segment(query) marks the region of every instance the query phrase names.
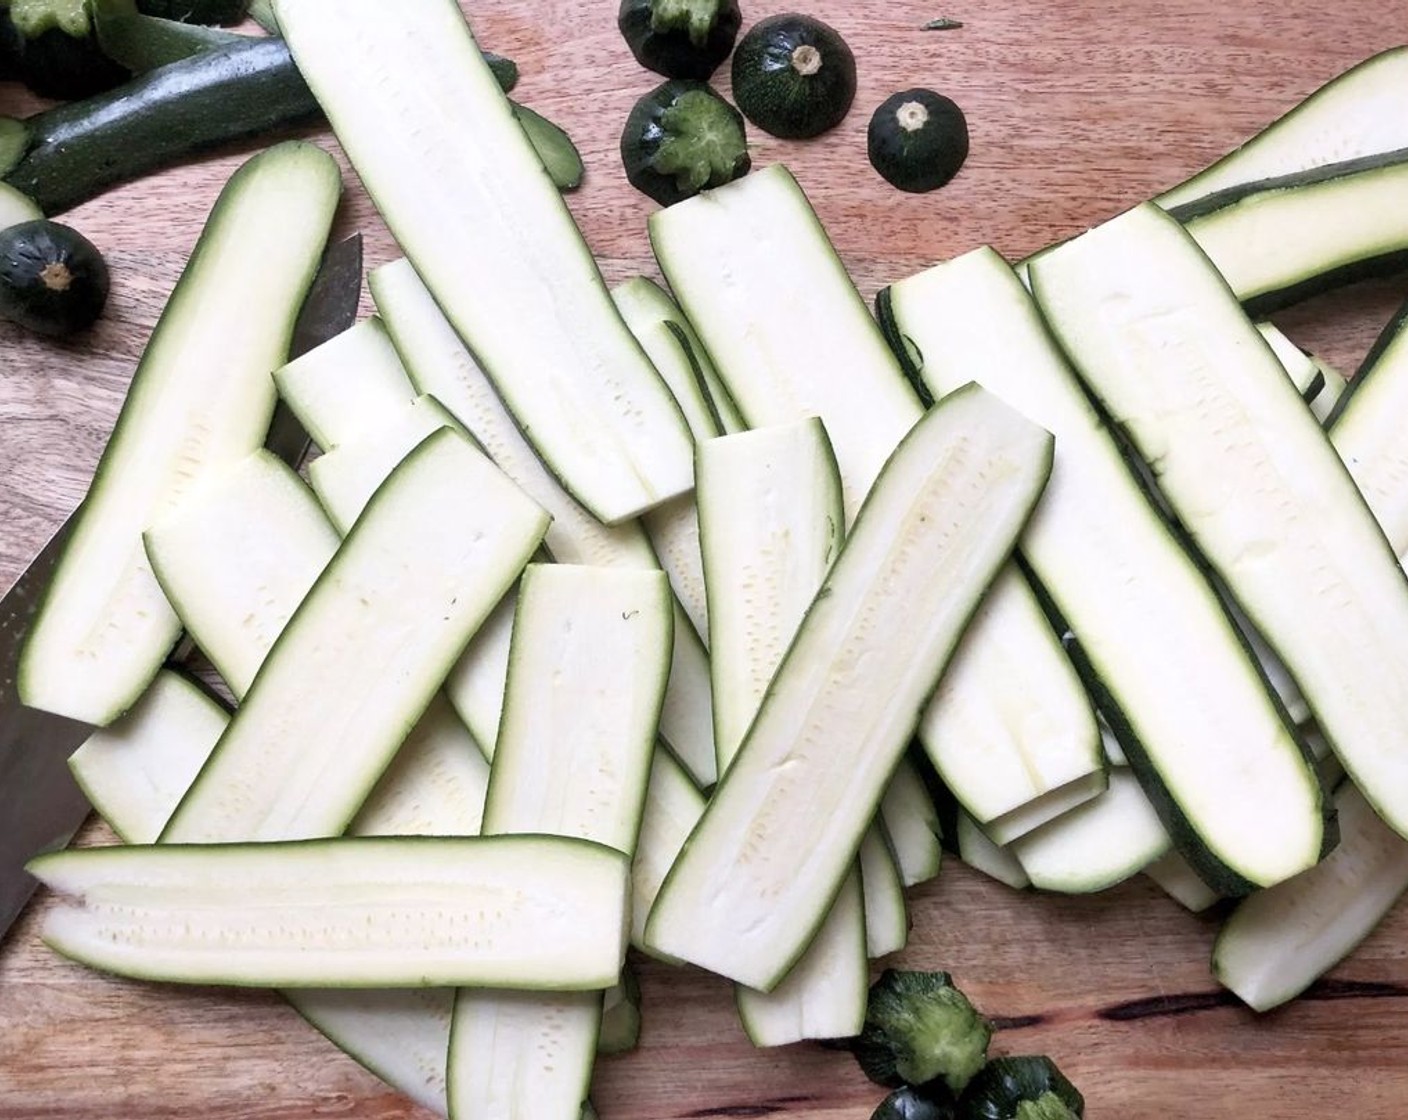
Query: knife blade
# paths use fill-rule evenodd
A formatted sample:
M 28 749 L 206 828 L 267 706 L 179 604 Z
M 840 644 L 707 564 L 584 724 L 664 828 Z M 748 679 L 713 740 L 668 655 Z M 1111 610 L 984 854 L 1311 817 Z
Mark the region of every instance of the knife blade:
M 63 524 L 0 601 L 0 941 L 20 913 L 37 885 L 23 867 L 35 855 L 67 845 L 87 817 L 90 805 L 69 771 L 68 757 L 96 730 L 88 724 L 25 707 L 18 699 L 15 678 L 23 637 L 39 606 L 72 529 L 76 513 Z M 362 284 L 362 239 L 359 233 L 327 249 L 296 321 L 289 352 L 295 358 L 345 331 L 355 322 Z M 296 468 L 308 450 L 309 439 L 295 418 L 280 403 L 270 427 L 268 447 Z

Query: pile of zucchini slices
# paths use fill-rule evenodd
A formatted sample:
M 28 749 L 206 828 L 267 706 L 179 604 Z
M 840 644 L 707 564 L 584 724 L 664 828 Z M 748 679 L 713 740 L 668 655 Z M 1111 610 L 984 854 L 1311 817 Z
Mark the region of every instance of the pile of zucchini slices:
M 1090 893 L 1146 872 L 1190 909 L 1238 898 L 1214 952 L 1216 977 L 1257 1009 L 1291 999 L 1363 938 L 1408 884 L 1408 710 L 1407 490 L 1397 422 L 1408 394 L 1408 315 L 1393 321 L 1351 385 L 1254 318 L 1320 287 L 1402 259 L 1408 49 L 1370 58 L 1189 183 L 1015 267 L 982 248 L 886 288 L 877 325 L 788 169 L 775 164 L 654 213 L 650 240 L 671 292 L 640 278 L 608 291 L 558 191 L 453 0 L 276 0 L 283 45 L 406 256 L 371 273 L 376 316 L 289 363 L 290 335 L 339 202 L 338 165 L 316 145 L 287 142 L 252 158 L 229 182 L 150 342 L 19 667 L 23 701 L 100 727 L 71 765 L 124 845 L 41 856 L 31 868 L 57 895 L 42 934 L 58 952 L 122 976 L 276 988 L 337 1045 L 426 1107 L 462 1120 L 514 1113 L 578 1120 L 597 1053 L 631 1046 L 640 1017 L 626 952 L 707 968 L 735 984 L 743 1027 L 758 1046 L 851 1037 L 904 1093 L 892 1114 L 1060 1120 L 1081 1114 L 1080 1096 L 1045 1058 L 985 1063 L 987 1027 L 944 977 L 868 992 L 870 962 L 906 945 L 906 890 L 939 874 L 943 848 L 1012 885 Z M 638 51 L 668 60 L 682 36 L 718 56 L 715 25 L 696 26 L 699 3 L 659 4 Z M 304 479 L 262 447 L 277 399 L 291 407 L 322 452 Z M 236 704 L 229 708 L 165 663 L 183 632 L 210 658 Z M 690 147 L 724 168 L 712 124 L 732 119 L 691 86 Z M 885 1031 L 920 1000 L 944 1058 Z M 448 105 L 459 127 L 432 133 L 404 122 Z M 651 108 L 668 154 L 677 104 Z

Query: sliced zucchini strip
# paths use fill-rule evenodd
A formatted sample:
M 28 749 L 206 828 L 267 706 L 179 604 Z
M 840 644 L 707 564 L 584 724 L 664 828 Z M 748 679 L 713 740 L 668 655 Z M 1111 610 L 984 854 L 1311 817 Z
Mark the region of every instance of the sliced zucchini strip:
M 1111 771 L 1107 792 L 1014 842 L 1010 849 L 1035 888 L 1061 893 L 1078 894 L 1099 892 L 1127 880 L 1170 851 L 1173 843 L 1134 774 L 1124 767 Z
M 485 834 L 550 833 L 603 843 L 629 855 L 636 847 L 661 704 L 669 669 L 673 614 L 670 588 L 663 572 L 531 564 L 523 576 L 515 621 L 506 700 L 485 812 Z M 560 1120 L 577 1120 L 588 1092 L 603 1010 L 602 993 L 513 994 L 463 990 L 457 995 L 449 1047 L 449 1112 L 453 1120 L 532 1114 Z
M 1177 851 L 1172 851 L 1146 868 L 1144 873 L 1172 898 L 1191 912 L 1198 913 L 1206 911 L 1218 902 L 1222 896 L 1202 880 L 1184 858 Z
M 621 522 L 692 488 L 692 445 L 686 424 L 664 383 L 624 324 L 572 217 L 479 51 L 457 4 L 450 0 L 403 0 L 392 14 L 380 0 L 278 0 L 276 13 L 295 60 L 387 223 L 457 330 L 477 355 L 527 438 L 572 495 L 604 523 Z
M 666 291 L 649 278 L 636 277 L 613 289 L 613 297 L 630 327 L 640 337 L 637 326 L 648 329 L 651 322 L 664 324 L 679 339 L 699 378 L 684 383 L 685 389 L 697 384 L 703 385 L 702 408 L 680 402 L 697 440 L 721 434 L 738 434 L 748 427 L 696 332 L 682 311 Z M 680 391 L 662 367 L 662 372 L 679 402 Z
M 1239 186 L 1171 211 L 1208 255 L 1251 315 L 1265 314 L 1351 280 L 1398 270 L 1408 263 L 1408 216 L 1400 202 L 1408 188 L 1408 149 L 1389 154 L 1324 166 L 1311 171 Z
M 701 442 L 696 451 L 697 492 L 709 611 L 715 622 L 712 655 L 714 711 L 720 773 L 727 773 L 784 656 L 842 544 L 843 516 L 839 472 L 821 420 L 812 418 L 800 422 Z M 866 839 L 881 846 L 852 871 L 811 945 L 781 984 L 768 994 L 740 986 L 736 993 L 740 1017 L 751 1041 L 758 1046 L 779 1046 L 808 1039 L 853 1037 L 863 1026 L 868 984 L 867 947 L 876 957 L 903 946 L 908 929 L 901 881 L 877 828 Z M 858 872 L 861 868 L 876 899 L 873 938 Z M 894 945 L 894 925 L 883 926 L 887 906 L 900 912 L 898 947 Z
M 701 441 L 722 434 L 722 423 L 705 381 L 703 371 L 681 326 L 683 317 L 665 292 L 652 281 L 643 277 L 635 277 L 613 288 L 611 294 L 618 311 L 666 383 L 685 417 L 695 441 Z
M 1009 849 L 1000 846 L 984 833 L 980 825 L 959 808 L 957 820 L 956 837 L 959 856 L 963 863 L 982 874 L 1016 890 L 1023 890 L 1031 887 L 1031 882 L 1025 870 Z
M 289 142 L 252 158 L 227 183 L 148 343 L 68 545 L 24 645 L 18 669 L 18 692 L 24 704 L 99 725 L 111 722 L 136 702 L 177 640 L 180 626 L 150 569 L 140 535 L 210 474 L 239 461 L 263 445 L 275 402 L 270 372 L 287 358 L 294 321 L 320 260 L 340 191 L 338 167 L 328 154 L 309 144 Z
M 1330 438 L 1397 555 L 1408 555 L 1408 448 L 1402 437 L 1402 417 L 1408 414 L 1408 303 L 1404 304 L 1380 335 L 1351 384 L 1349 391 L 1330 423 Z
M 877 817 L 862 839 L 857 857 L 861 878 L 866 955 L 872 959 L 879 959 L 902 950 L 907 942 L 910 922 L 904 887 L 893 848 L 881 819 Z M 818 936 L 826 930 L 823 924 Z
M 1212 193 L 1251 182 L 1311 170 L 1321 165 L 1408 148 L 1408 47 L 1395 47 L 1380 53 L 1337 76 L 1231 153 L 1154 200 L 1165 209 L 1187 204 Z
M 444 430 L 422 442 L 388 480 L 275 643 L 233 722 L 163 833 L 164 841 L 186 843 L 237 837 L 246 840 L 336 835 L 346 828 L 463 649 L 539 545 L 548 517 L 456 432 Z M 473 495 L 474 501 L 455 501 L 456 494 Z
M 937 810 L 916 765 L 905 757 L 896 769 L 881 804 L 881 820 L 892 844 L 896 864 L 905 887 L 914 887 L 938 876 L 942 864 L 941 829 Z
M 1399 699 L 1408 692 L 1408 582 L 1383 532 L 1333 448 L 1207 259 L 1178 224 L 1154 206 L 1143 206 L 1064 246 L 1033 268 L 1034 284 L 1050 322 L 1089 387 L 1155 470 L 1160 488 L 1191 539 L 1296 680 L 1320 728 L 1345 767 L 1391 827 L 1408 834 L 1408 756 L 1395 745 L 1408 737 L 1408 714 Z M 1268 784 L 1260 779 L 1254 790 L 1259 811 L 1267 804 Z M 1288 852 L 1300 849 L 1281 835 Z
M 562 837 L 369 838 L 250 844 L 133 846 L 76 849 L 39 857 L 28 868 L 60 898 L 46 915 L 40 934 L 53 949 L 91 967 L 144 980 L 260 987 L 418 987 L 495 984 L 502 987 L 588 989 L 610 986 L 622 965 L 629 862 L 613 849 Z
M 178 515 L 146 535 L 156 569 L 188 629 L 197 636 L 207 655 L 231 678 L 236 695 L 244 694 L 282 628 L 336 550 L 338 538 L 310 492 L 284 463 L 262 451 L 183 506 Z M 334 1043 L 384 1080 L 426 1107 L 444 1115 L 446 1061 L 453 997 L 452 991 L 349 991 L 310 989 L 284 993 L 297 1010 Z M 444 700 L 435 698 L 350 826 L 353 835 L 473 835 L 479 830 L 490 772 L 475 743 Z M 159 832 L 174 805 L 147 807 L 149 828 Z
M 852 518 L 886 460 L 924 410 L 859 297 L 799 186 L 783 166 L 774 165 L 727 186 L 653 214 L 649 225 L 656 257 L 743 414 L 754 427 L 787 423 L 812 415 L 822 418 L 836 452 L 847 515 Z M 1039 605 L 1019 574 L 1004 577 L 989 597 L 925 716 L 919 736 L 932 754 L 957 760 L 944 775 L 962 801 L 985 821 L 1019 808 L 1052 789 L 1100 770 L 1099 737 L 1089 700 Z M 1051 759 L 1045 768 L 1025 764 L 1028 758 Z
M 647 925 L 646 942 L 669 956 L 687 960 L 764 991 L 776 986 L 801 956 L 834 903 L 927 698 L 989 585 L 1001 568 L 1046 483 L 1052 448 L 1049 436 L 976 387 L 955 395 L 917 424 L 893 455 L 784 658 L 755 722 L 659 895 Z
M 341 539 L 308 488 L 288 465 L 262 449 L 221 475 L 148 530 L 144 537 L 147 554 L 160 585 L 190 635 L 238 699 L 246 695 L 271 648 L 336 552 Z
M 372 271 L 369 286 L 417 391 L 433 395 L 476 439 L 493 461 L 553 517 L 545 542 L 548 552 L 560 563 L 655 569 L 661 565 L 639 524 L 604 527 L 563 489 L 538 459 L 486 377 L 408 261 L 398 260 Z M 711 785 L 717 779 L 707 654 L 690 621 L 678 614 L 674 630 L 674 660 L 659 732 L 699 785 Z M 497 729 L 496 709 L 503 696 L 503 677 L 479 676 L 462 666 L 447 684 L 451 699 L 484 745 L 491 749 Z M 507 640 L 498 646 L 506 669 Z M 507 638 L 506 622 L 498 631 Z
M 1298 877 L 1244 900 L 1223 927 L 1213 950 L 1213 970 L 1218 980 L 1254 1009 L 1263 1012 L 1291 1000 L 1347 956 L 1379 923 L 1408 888 L 1408 844 L 1382 821 L 1353 783 L 1343 782 L 1334 798 L 1340 821 L 1341 843 L 1322 864 Z
M 457 421 L 432 396 L 400 397 L 386 404 L 376 425 L 351 442 L 338 445 L 308 465 L 308 478 L 317 499 L 340 535 L 348 535 L 376 492 L 410 451 L 429 436 L 443 428 L 451 428 L 464 433 Z
M 923 361 L 919 374 L 936 398 L 974 378 L 1055 434 L 1060 449 L 1053 483 L 1020 546 L 1053 614 L 1061 619 L 1078 666 L 1176 843 L 1223 890 L 1245 893 L 1254 884 L 1279 881 L 1317 862 L 1324 838 L 1318 782 L 1216 596 L 1151 499 L 1052 341 L 1026 289 L 997 253 L 983 248 L 897 284 L 879 302 L 896 335 L 908 339 Z M 1032 264 L 1036 279 L 1054 253 Z M 1171 674 L 1187 687 L 1169 690 Z
M 320 449 L 329 451 L 380 427 L 386 411 L 414 393 L 383 322 L 373 316 L 273 372 L 279 393 Z
M 125 843 L 153 844 L 228 724 L 230 716 L 220 704 L 193 681 L 175 672 L 162 670 L 136 705 L 115 723 L 94 733 L 70 758 L 69 764 L 76 780 L 98 812 Z

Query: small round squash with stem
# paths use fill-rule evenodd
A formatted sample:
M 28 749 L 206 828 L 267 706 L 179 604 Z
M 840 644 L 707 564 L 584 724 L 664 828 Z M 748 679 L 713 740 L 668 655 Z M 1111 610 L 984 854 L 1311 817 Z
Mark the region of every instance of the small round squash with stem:
M 103 311 L 109 291 L 109 271 L 97 247 L 72 228 L 49 220 L 32 220 L 0 230 L 0 315 L 36 333 L 54 336 L 72 335 L 90 326 Z
M 796 14 L 785 14 L 762 20 L 746 33 L 734 53 L 732 76 L 734 99 L 746 118 L 767 133 L 784 139 L 807 139 L 820 135 L 839 124 L 851 107 L 856 91 L 856 61 L 850 48 L 834 29 L 813 17 Z
M 912 89 L 892 95 L 877 109 L 870 122 L 868 134 L 868 150 L 871 164 L 885 180 L 902 191 L 921 193 L 942 187 L 955 176 L 965 161 L 969 151 L 969 136 L 965 117 L 958 105 L 948 98 L 928 89 Z
M 742 20 L 737 0 L 623 0 L 618 15 L 618 27 L 637 60 L 644 67 L 670 78 L 707 80 L 728 56 L 734 45 Z

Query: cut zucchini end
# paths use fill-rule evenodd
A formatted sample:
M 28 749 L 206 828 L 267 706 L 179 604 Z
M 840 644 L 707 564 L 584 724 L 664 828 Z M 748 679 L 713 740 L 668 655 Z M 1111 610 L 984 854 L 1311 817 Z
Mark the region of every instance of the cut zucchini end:
M 997 845 L 1006 846 L 1052 822 L 1103 794 L 1108 788 L 1108 775 L 1103 766 L 1094 772 L 1080 776 L 1013 810 L 985 823 L 982 828 Z

